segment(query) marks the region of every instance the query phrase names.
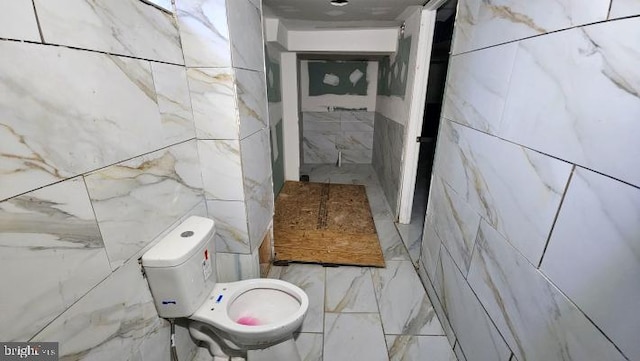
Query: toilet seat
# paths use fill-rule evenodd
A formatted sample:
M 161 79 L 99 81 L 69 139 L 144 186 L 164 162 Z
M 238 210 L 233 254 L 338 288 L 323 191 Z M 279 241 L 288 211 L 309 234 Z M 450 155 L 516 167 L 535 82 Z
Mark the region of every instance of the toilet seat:
M 287 282 L 274 279 L 252 279 L 235 282 L 216 284 L 204 303 L 188 318 L 211 326 L 216 331 L 222 331 L 224 337 L 237 344 L 252 347 L 280 342 L 285 338 L 290 338 L 293 333 L 301 325 L 309 303 L 307 294 L 298 287 Z M 256 308 L 254 314 L 259 321 L 258 325 L 249 325 L 238 323 L 236 318 L 241 317 L 243 308 L 251 313 L 251 308 Z M 264 311 L 269 311 L 270 315 L 263 315 Z

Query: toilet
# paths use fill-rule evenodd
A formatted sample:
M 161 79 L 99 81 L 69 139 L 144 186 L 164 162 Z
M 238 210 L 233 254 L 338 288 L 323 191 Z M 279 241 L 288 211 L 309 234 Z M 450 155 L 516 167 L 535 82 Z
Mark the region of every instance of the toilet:
M 247 357 L 249 361 L 284 360 L 301 361 L 292 335 L 301 325 L 307 311 L 309 302 L 306 293 L 295 285 L 277 279 L 252 279 L 226 283 L 217 283 L 214 256 L 214 221 L 205 217 L 191 216 L 170 232 L 142 256 L 142 263 L 159 316 L 168 319 L 184 318 L 188 320 L 190 334 L 194 338 L 205 343 L 216 361 L 229 360 L 231 356 Z

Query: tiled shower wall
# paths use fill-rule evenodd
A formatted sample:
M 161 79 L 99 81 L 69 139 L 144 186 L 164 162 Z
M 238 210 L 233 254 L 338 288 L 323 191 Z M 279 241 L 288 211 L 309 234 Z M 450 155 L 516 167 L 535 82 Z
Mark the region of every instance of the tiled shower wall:
M 336 163 L 340 154 L 343 163 L 368 164 L 372 163 L 372 155 L 374 124 L 374 112 L 358 111 L 334 111 L 330 112 L 303 112 L 303 120 L 302 124 L 303 134 L 303 164 L 311 164 Z
M 155 360 L 168 358 L 169 325 L 157 315 L 137 260 L 152 241 L 174 223 L 191 214 L 217 216 L 218 229 L 225 229 L 227 219 L 241 224 L 240 240 L 227 238 L 224 231 L 216 244 L 226 253 L 218 255 L 219 278 L 231 280 L 258 274 L 257 245 L 267 231 L 272 212 L 272 195 L 268 154 L 267 121 L 260 107 L 265 103 L 260 12 L 253 2 L 233 0 L 234 14 L 251 14 L 256 21 L 250 28 L 243 17 L 243 35 L 233 36 L 238 19 L 225 19 L 225 1 L 209 1 L 205 4 L 177 1 L 182 8 L 178 24 L 173 17 L 137 0 L 107 1 L 68 0 L 64 5 L 43 0 L 17 0 L 5 5 L 0 16 L 0 170 L 0 330 L 0 340 L 59 341 L 63 359 L 116 359 Z M 233 42 L 227 37 L 214 45 L 236 55 L 228 68 L 206 70 L 224 75 L 206 85 L 221 90 L 230 99 L 206 110 L 196 96 L 208 87 L 192 81 L 194 70 L 185 68 L 181 40 L 189 67 L 197 56 L 188 50 L 194 40 L 185 34 L 207 34 L 202 24 L 215 24 L 225 29 L 229 20 Z M 208 178 L 221 160 L 206 152 L 207 145 L 216 150 L 218 136 L 207 136 L 203 129 L 222 132 L 234 127 L 222 138 L 244 167 L 235 179 Z M 181 359 L 189 359 L 194 347 L 185 329 L 180 326 L 177 341 Z M 230 196 L 218 192 L 223 180 L 243 185 Z M 257 54 L 250 53 L 253 46 L 249 28 L 258 39 Z M 259 70 L 231 71 L 232 64 Z M 245 209 L 244 218 L 233 216 L 235 207 Z
M 422 277 L 456 352 L 468 360 L 640 360 L 640 310 L 640 257 L 640 148 L 637 141 L 640 135 L 640 73 L 638 69 L 640 46 L 640 6 L 625 0 L 596 0 L 575 5 L 551 0 L 515 3 L 502 1 L 461 0 L 459 6 L 440 134 L 438 144 L 420 267 Z

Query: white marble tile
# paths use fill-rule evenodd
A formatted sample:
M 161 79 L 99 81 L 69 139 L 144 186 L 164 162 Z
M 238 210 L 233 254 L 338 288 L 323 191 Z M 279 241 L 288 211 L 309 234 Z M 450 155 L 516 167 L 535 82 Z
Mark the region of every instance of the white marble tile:
M 216 252 L 249 253 L 251 249 L 250 247 L 249 236 L 247 221 L 247 211 L 244 201 L 229 201 L 207 200 L 208 216 L 215 220 L 216 232 L 215 238 L 216 242 Z
M 482 223 L 468 277 L 469 283 L 477 296 L 516 356 L 521 360 L 622 360 L 626 359 L 602 333 L 591 323 L 588 318 L 554 286 L 498 233 L 484 222 Z
M 336 140 L 336 145 L 338 149 L 343 150 L 355 149 L 356 150 L 362 149 L 363 150 L 371 150 L 373 143 L 373 132 L 341 132 Z
M 41 41 L 32 1 L 30 0 L 16 0 L 3 4 L 3 10 L 0 14 L 0 38 L 4 38 L 39 42 Z
M 355 126 L 357 124 L 362 126 L 367 125 L 370 127 L 362 131 L 372 131 L 375 117 L 375 112 L 361 111 L 341 111 L 340 114 L 340 119 L 343 124 L 356 123 L 354 124 L 350 124 Z M 347 131 L 350 129 L 342 129 Z M 361 131 L 359 130 L 351 130 L 354 131 Z
M 456 336 L 453 330 L 446 314 L 443 308 L 438 295 L 428 275 L 426 274 L 425 267 L 420 261 L 417 269 L 421 282 L 433 306 L 435 312 L 438 319 L 441 324 L 445 334 L 450 344 L 454 344 L 456 341 Z M 439 267 L 439 259 L 437 265 Z
M 181 0 L 176 2 L 177 17 L 185 63 L 189 67 L 231 67 L 231 51 L 229 39 L 229 31 L 227 21 L 227 11 L 225 0 Z
M 253 71 L 241 69 L 235 69 L 236 80 L 237 102 L 239 110 L 240 122 L 240 138 L 243 139 L 268 126 L 268 117 L 266 87 L 266 80 L 263 72 Z M 247 0 L 237 0 L 241 2 Z
M 179 64 L 184 64 L 178 29 L 171 15 L 141 1 L 135 0 L 122 0 L 118 1 L 100 0 L 89 1 L 85 0 L 62 0 L 54 2 L 43 0 L 34 0 L 39 22 L 45 41 L 49 43 L 65 45 L 79 48 L 96 50 L 120 55 L 124 55 Z
M 411 260 L 406 248 L 395 226 L 394 222 L 390 220 L 390 213 L 387 213 L 388 220 L 376 220 L 375 223 L 376 229 L 385 261 L 409 261 Z
M 103 243 L 82 178 L 75 178 L 22 195 L 0 203 L 0 273 L 4 274 L 0 279 L 0 302 L 3 310 L 0 314 L 0 323 L 11 327 L 0 327 L 0 339 L 10 341 L 26 341 L 108 275 L 111 271 Z
M 451 57 L 445 91 L 444 101 L 442 112 L 443 117 L 485 132 L 496 134 L 499 128 L 509 85 L 509 81 L 517 50 L 517 42 Z
M 402 159 L 402 155 L 404 144 L 404 126 L 376 112 L 375 118 L 373 148 L 372 151 L 372 163 L 388 202 L 394 215 L 396 213 L 398 193 L 400 188 L 400 180 Z
M 473 209 L 500 231 L 504 235 L 535 265 L 539 262 L 571 170 L 571 165 L 558 160 L 457 124 L 445 120 L 441 126 L 434 169 L 437 174 Z M 443 235 L 439 234 L 443 242 L 447 242 Z
M 325 317 L 324 346 L 323 354 L 325 360 L 338 361 L 366 360 L 371 361 L 387 361 L 389 360 L 386 348 L 380 317 L 377 313 L 327 313 Z
M 169 145 L 174 135 L 160 120 L 149 62 L 65 48 L 14 42 L 0 42 L 0 67 L 5 69 L 0 87 L 0 112 L 2 119 L 0 126 L 0 183 L 0 200 L 8 197 Z
M 61 359 L 75 360 L 80 359 L 103 360 L 127 360 L 138 351 L 146 333 L 157 320 L 157 314 L 144 311 L 149 307 L 154 307 L 147 283 L 144 279 L 137 260 L 133 260 L 119 269 L 92 290 L 34 337 L 31 341 L 55 341 L 60 343 L 59 352 Z
M 432 176 L 430 212 L 429 216 L 432 220 L 435 231 L 439 238 L 452 256 L 458 267 L 466 274 L 470 263 L 476 236 L 480 221 L 480 215 L 476 212 L 453 190 L 437 176 Z
M 455 347 L 453 349 L 458 361 L 467 361 L 465 356 L 461 348 L 459 343 L 456 343 Z
M 322 355 L 323 345 L 323 333 L 298 333 L 295 337 L 295 342 L 301 357 L 301 361 L 322 361 L 323 359 Z
M 340 149 L 342 162 L 344 164 L 371 164 L 372 158 L 372 149 L 357 149 L 350 148 L 352 149 Z
M 341 131 L 341 123 L 338 121 L 311 121 L 304 118 L 302 127 L 304 134 L 309 133 L 318 133 L 330 135 L 338 135 Z
M 233 282 L 241 280 L 256 278 L 260 278 L 259 255 L 257 249 L 254 253 L 250 254 L 222 253 L 216 253 L 216 263 L 218 282 Z
M 171 142 L 178 142 L 195 137 L 195 132 L 192 108 L 186 73 L 186 69 L 182 66 L 153 62 L 151 62 L 151 66 L 161 120 L 171 137 L 167 139 Z
M 397 229 L 402 241 L 408 252 L 411 260 L 415 267 L 417 265 L 420 257 L 421 251 L 421 246 L 423 231 L 423 223 L 416 222 L 418 223 L 416 225 L 413 221 L 409 224 L 405 224 L 395 223 L 396 229 Z
M 501 134 L 505 138 L 523 145 L 634 184 L 640 186 L 640 169 L 637 165 L 640 153 L 637 141 L 640 137 L 640 125 L 636 120 L 640 110 L 640 69 L 635 66 L 639 59 L 640 18 L 632 18 L 588 26 L 582 29 L 574 29 L 524 41 L 520 45 L 513 72 L 508 99 L 505 108 Z
M 612 0 L 610 12 L 609 19 L 613 19 L 627 16 L 640 15 L 640 2 L 637 0 Z
M 541 269 L 622 351 L 630 359 L 640 359 L 640 346 L 636 337 L 640 332 L 640 315 L 637 311 L 637 306 L 640 302 L 640 288 L 638 282 L 640 277 L 640 227 L 640 189 L 636 188 L 579 167 L 573 176 L 553 231 L 543 260 Z
M 303 112 L 303 121 L 308 122 L 319 122 L 326 121 L 335 122 L 341 120 L 341 112 Z
M 435 279 L 435 273 L 441 246 L 441 241 L 435 230 L 433 222 L 428 218 L 424 228 L 421 250 L 421 257 L 420 259 L 425 268 L 426 272 L 431 279 Z
M 274 197 L 271 177 L 270 142 L 268 127 L 240 141 L 243 175 L 244 191 L 247 202 L 247 214 L 249 226 L 249 234 L 251 242 L 251 248 L 255 249 L 262 241 L 269 225 L 272 223 L 274 210 Z
M 502 43 L 594 22 L 605 20 L 608 13 L 610 0 L 595 0 L 587 2 L 579 2 L 571 0 L 543 0 L 532 2 L 527 2 L 508 0 L 499 0 L 488 2 L 480 0 L 460 0 L 452 51 L 456 54 L 486 47 Z
M 243 201 L 245 197 L 243 185 L 243 177 L 240 150 L 240 142 L 237 140 L 198 140 L 198 149 L 201 162 L 201 166 L 203 182 L 206 198 L 212 200 L 232 200 Z
M 199 163 L 195 140 L 180 144 L 93 172 L 84 177 L 112 267 L 117 268 L 151 242 L 155 237 L 203 200 L 201 175 L 198 168 Z
M 268 277 L 279 279 L 289 282 L 303 289 L 309 298 L 309 307 L 300 332 L 304 332 L 319 333 L 323 332 L 324 307 L 325 291 L 325 272 L 323 267 L 319 265 L 292 264 L 285 267 L 272 266 Z
M 484 361 L 508 361 L 511 355 L 511 351 L 474 294 L 472 290 L 454 263 L 452 258 L 446 250 L 442 249 L 441 254 L 441 266 L 438 270 L 439 287 L 441 291 L 440 299 L 453 329 L 457 337 L 458 343 L 464 351 L 471 356 L 473 360 Z
M 332 312 L 336 313 L 345 312 L 378 312 L 378 308 L 374 291 L 371 275 L 368 268 L 360 267 L 348 267 L 344 266 L 335 268 L 326 268 L 325 312 Z
M 458 361 L 450 344 L 445 336 L 422 336 L 400 335 L 388 335 L 385 337 L 389 353 L 389 357 L 391 361 L 420 361 L 424 360 L 435 361 Z
M 433 335 L 443 335 L 444 333 L 433 308 L 423 288 L 415 286 L 421 283 L 411 262 L 403 261 L 387 261 L 385 269 L 372 269 L 371 271 L 384 329 L 386 334 Z
M 197 137 L 201 139 L 239 139 L 239 122 L 235 92 L 235 77 L 231 68 L 192 68 L 187 71 Z
M 303 136 L 303 161 L 307 164 L 324 164 L 335 163 L 338 158 L 338 150 L 336 147 L 336 136 L 313 132 L 306 132 Z
M 264 58 L 264 50 L 262 16 L 260 8 L 255 6 L 250 0 L 234 0 L 232 1 L 227 1 L 227 7 L 228 25 L 232 54 L 232 63 L 234 68 L 249 69 L 263 72 L 265 67 Z

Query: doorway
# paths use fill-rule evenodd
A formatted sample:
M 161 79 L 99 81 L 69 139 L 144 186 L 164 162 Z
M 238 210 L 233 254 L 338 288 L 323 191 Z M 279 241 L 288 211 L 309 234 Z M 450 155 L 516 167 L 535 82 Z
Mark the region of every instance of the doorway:
M 411 208 L 410 217 L 408 224 L 397 223 L 397 228 L 405 245 L 409 251 L 412 260 L 415 264 L 419 257 L 420 247 L 423 231 L 429 191 L 433 162 L 443 100 L 454 25 L 457 0 L 450 0 L 437 10 L 429 67 L 426 96 L 420 135 L 416 140 L 419 144 L 419 151 L 412 204 Z

